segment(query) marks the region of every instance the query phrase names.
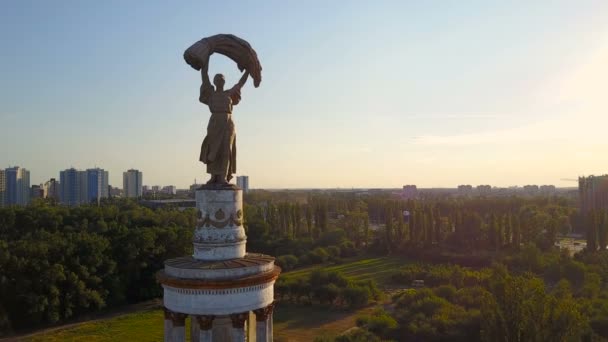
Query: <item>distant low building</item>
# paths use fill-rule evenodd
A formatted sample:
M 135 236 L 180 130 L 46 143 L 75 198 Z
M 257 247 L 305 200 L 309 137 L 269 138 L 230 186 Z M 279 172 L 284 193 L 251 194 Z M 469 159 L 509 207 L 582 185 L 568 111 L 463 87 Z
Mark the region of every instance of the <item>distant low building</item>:
M 162 193 L 165 194 L 171 195 L 175 195 L 177 191 L 176 186 L 170 185 L 168 186 L 164 186 L 161 190 Z
M 556 187 L 553 185 L 541 185 L 539 189 L 540 194 L 547 196 L 550 196 L 555 194 L 556 192 Z
M 31 200 L 36 199 L 40 199 L 44 198 L 44 188 L 42 184 L 40 185 L 32 185 L 31 187 L 30 194 L 30 198 Z
M 60 185 L 58 181 L 54 178 L 52 178 L 43 184 L 43 197 L 52 199 L 58 202 L 60 199 Z
M 460 196 L 471 196 L 473 193 L 473 189 L 472 185 L 459 185 L 457 189 Z
M 537 196 L 539 193 L 539 189 L 538 185 L 525 185 L 524 187 L 523 185 L 523 190 L 526 195 L 533 196 Z
M 489 185 L 478 185 L 477 187 L 477 191 L 480 196 L 488 196 L 492 194 L 492 187 Z
M 123 191 L 121 188 L 115 187 L 111 187 L 110 185 L 109 189 L 110 187 L 109 194 L 110 192 L 110 197 L 123 197 Z
M 402 193 L 401 195 L 403 199 L 413 199 L 417 198 L 418 194 L 418 190 L 416 185 L 404 185 L 402 189 Z
M 237 179 L 237 186 L 242 189 L 245 193 L 249 191 L 249 177 L 247 176 L 238 176 Z

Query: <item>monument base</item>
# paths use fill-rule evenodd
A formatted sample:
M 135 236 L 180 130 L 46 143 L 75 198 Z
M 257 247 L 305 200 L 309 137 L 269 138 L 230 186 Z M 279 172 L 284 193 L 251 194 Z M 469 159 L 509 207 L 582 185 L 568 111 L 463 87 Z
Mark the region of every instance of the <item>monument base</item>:
M 268 255 L 249 253 L 243 258 L 220 261 L 203 261 L 188 257 L 170 259 L 165 262 L 165 268 L 157 274 L 157 279 L 164 290 L 163 301 L 166 312 L 165 328 L 173 332 L 164 336 L 181 336 L 186 317 L 190 316 L 193 324 L 198 324 L 192 332 L 200 335 L 200 341 L 245 341 L 245 323 L 249 321 L 247 333 L 255 335 L 257 341 L 272 341 L 272 325 L 267 321 L 272 319 L 272 310 L 274 303 L 274 284 L 282 269 L 274 264 L 275 259 Z M 251 312 L 255 313 L 255 320 L 250 319 Z M 183 341 L 181 337 L 176 340 Z

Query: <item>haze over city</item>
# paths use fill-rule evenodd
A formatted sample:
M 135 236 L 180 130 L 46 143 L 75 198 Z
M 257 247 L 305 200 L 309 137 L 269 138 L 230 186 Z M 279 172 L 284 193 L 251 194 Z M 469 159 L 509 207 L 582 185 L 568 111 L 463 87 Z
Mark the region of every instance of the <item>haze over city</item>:
M 606 129 L 608 122 L 608 101 L 604 93 L 608 76 L 608 2 L 562 1 L 530 3 L 444 2 L 408 3 L 396 0 L 377 7 L 374 2 L 353 1 L 344 7 L 341 2 L 187 2 L 173 3 L 89 2 L 20 2 L 3 5 L 0 11 L 0 75 L 0 168 L 17 165 L 31 170 L 31 184 L 42 183 L 70 166 L 82 169 L 98 166 L 110 171 L 110 184 L 120 187 L 123 171 L 133 167 L 145 172 L 144 184 L 172 184 L 185 188 L 196 179 L 202 182 L 207 178 L 203 164 L 196 161 L 209 116 L 208 109 L 196 101 L 201 79 L 183 62 L 182 53 L 195 39 L 220 32 L 232 33 L 253 42 L 263 64 L 263 83 L 256 89 L 249 80 L 234 116 L 238 129 L 238 173 L 250 175 L 253 188 L 359 187 L 397 187 L 409 183 L 424 187 L 454 187 L 459 184 L 491 184 L 497 186 L 533 184 L 577 185 L 562 179 L 603 172 L 608 168 Z M 214 54 L 209 73 L 223 72 L 230 86 L 240 78 L 232 61 Z

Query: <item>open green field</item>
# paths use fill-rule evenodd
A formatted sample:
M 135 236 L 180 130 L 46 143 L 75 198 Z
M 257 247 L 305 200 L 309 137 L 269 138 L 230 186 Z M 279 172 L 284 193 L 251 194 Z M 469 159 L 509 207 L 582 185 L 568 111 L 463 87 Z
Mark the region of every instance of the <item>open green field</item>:
M 322 269 L 329 271 L 338 271 L 350 278 L 356 280 L 374 280 L 380 285 L 387 285 L 390 281 L 390 276 L 401 266 L 408 262 L 402 258 L 394 257 L 379 257 L 375 258 L 360 258 L 344 263 L 337 265 L 329 265 L 321 266 L 317 265 L 292 271 L 280 276 L 287 280 L 308 276 L 313 270 Z
M 53 331 L 32 336 L 25 339 L 27 341 L 80 341 L 84 342 L 93 341 L 161 341 L 163 338 L 163 324 L 164 316 L 162 310 L 158 309 L 120 315 L 117 317 L 87 322 L 69 328 Z M 189 322 L 187 322 L 186 332 L 189 333 Z
M 49 331 L 26 337 L 25 341 L 156 341 L 161 341 L 163 334 L 163 314 L 159 307 L 104 319 L 95 320 Z M 354 326 L 356 317 L 361 313 L 371 310 L 371 306 L 355 312 L 320 306 L 310 306 L 279 303 L 275 310 L 274 323 L 275 341 L 312 341 L 315 337 L 323 335 L 336 335 Z M 293 279 L 306 276 L 314 270 L 319 268 L 338 271 L 355 280 L 375 279 L 379 285 L 387 285 L 392 272 L 405 263 L 404 259 L 384 257 L 377 258 L 357 259 L 338 265 L 314 266 L 285 273 L 281 277 Z M 189 333 L 189 323 L 187 319 L 186 333 Z

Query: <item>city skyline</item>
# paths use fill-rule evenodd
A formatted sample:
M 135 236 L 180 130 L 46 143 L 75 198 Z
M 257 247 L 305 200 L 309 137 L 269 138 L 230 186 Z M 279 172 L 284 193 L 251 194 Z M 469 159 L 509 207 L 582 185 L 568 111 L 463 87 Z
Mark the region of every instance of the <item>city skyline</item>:
M 238 129 L 239 155 L 237 174 L 250 175 L 258 188 L 400 188 L 404 183 L 427 187 L 451 187 L 461 184 L 489 184 L 500 186 L 533 184 L 576 185 L 561 179 L 607 173 L 608 158 L 600 158 L 608 148 L 603 129 L 608 123 L 608 102 L 603 93 L 608 75 L 608 3 L 556 1 L 551 3 L 489 4 L 480 1 L 434 4 L 388 2 L 382 7 L 367 2 L 302 4 L 273 1 L 262 3 L 191 2 L 176 6 L 155 1 L 142 5 L 122 2 L 89 4 L 58 2 L 29 5 L 25 2 L 9 2 L 0 15 L 0 35 L 3 39 L 0 88 L 0 165 L 22 165 L 32 171 L 31 185 L 43 183 L 68 165 L 79 168 L 102 164 L 110 173 L 110 184 L 120 186 L 120 171 L 136 167 L 145 172 L 149 184 L 172 184 L 184 189 L 196 178 L 200 184 L 207 181 L 204 166 L 196 160 L 209 113 L 197 100 L 200 78 L 184 63 L 181 54 L 191 42 L 213 33 L 232 32 L 247 39 L 257 50 L 264 69 L 260 89 L 247 84 L 235 113 Z M 212 56 L 210 74 L 225 72 L 228 84 L 236 83 L 239 75 L 225 58 Z M 273 165 L 271 173 L 261 165 Z M 270 18 L 260 24 L 256 17 Z M 208 13 L 201 24 L 200 13 Z
M 518 184 L 508 184 L 504 185 L 475 183 L 472 184 L 458 183 L 435 187 L 431 186 L 405 185 L 400 185 L 392 187 L 350 187 L 354 189 L 400 189 L 407 186 L 419 187 L 421 189 L 457 189 L 463 186 L 480 188 L 489 187 L 490 189 L 525 188 L 529 186 L 541 187 L 574 188 L 578 187 L 577 183 L 579 179 L 562 179 L 565 184 L 561 186 L 557 186 L 548 182 L 543 182 L 534 184 L 530 182 Z M 142 191 L 169 191 L 168 187 L 180 190 L 185 190 L 197 184 L 200 185 L 206 183 L 195 179 L 194 182 L 182 187 L 178 187 L 173 184 L 145 183 L 141 182 Z M 58 172 L 59 177 L 49 177 L 41 183 L 31 182 L 32 186 L 38 185 L 43 186 L 50 181 L 56 181 L 56 179 L 60 179 L 63 172 L 71 170 L 82 173 L 86 173 L 90 171 L 100 170 L 105 172 L 105 177 L 109 179 L 108 174 L 112 173 L 97 166 L 82 170 L 72 166 Z M 112 188 L 124 190 L 124 181 L 125 173 L 132 171 L 136 171 L 143 174 L 141 170 L 131 168 L 121 172 L 123 176 L 120 183 L 115 184 L 108 182 L 101 183 Z M 348 189 L 349 187 L 297 187 L 275 188 L 270 187 L 266 188 L 260 187 L 254 189 Z M 239 179 L 245 179 L 246 188 L 249 189 L 249 175 L 238 174 L 230 183 L 240 186 Z M 604 177 L 607 175 L 601 174 L 588 174 L 579 177 Z M 18 165 L 6 167 L 6 169 L 15 168 L 24 168 Z M 4 174 L 5 168 L 0 170 L 0 180 Z M 30 173 L 30 169 L 25 168 L 28 173 L 28 178 Z

